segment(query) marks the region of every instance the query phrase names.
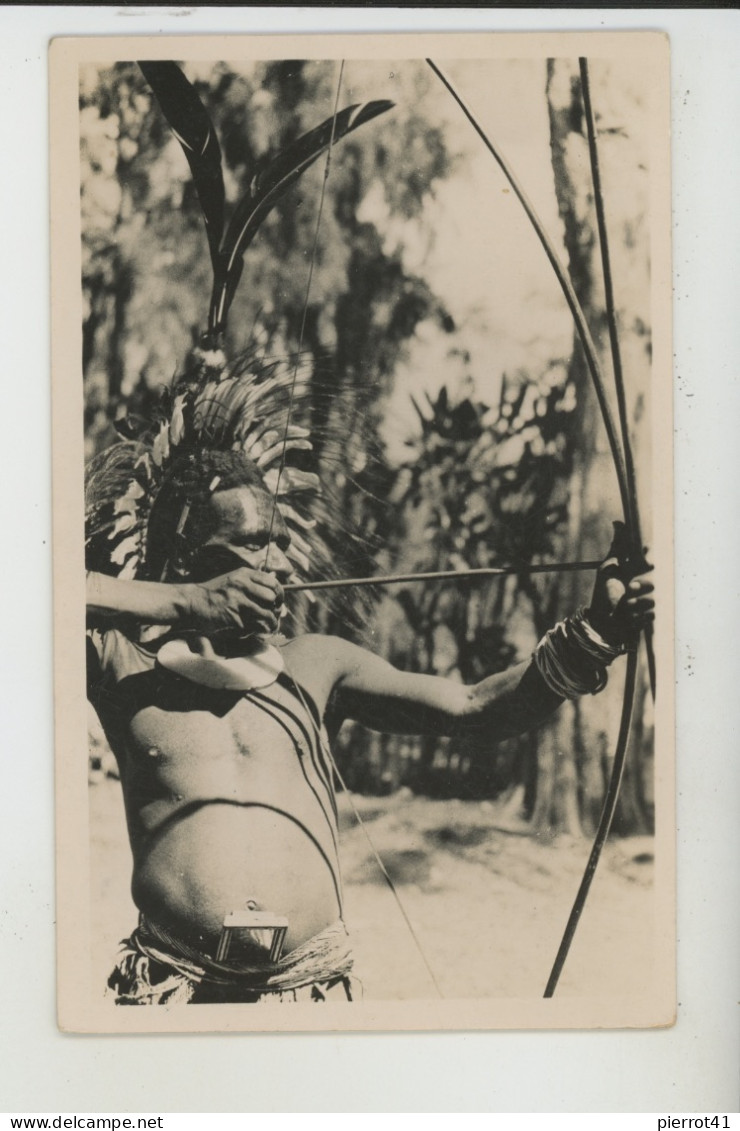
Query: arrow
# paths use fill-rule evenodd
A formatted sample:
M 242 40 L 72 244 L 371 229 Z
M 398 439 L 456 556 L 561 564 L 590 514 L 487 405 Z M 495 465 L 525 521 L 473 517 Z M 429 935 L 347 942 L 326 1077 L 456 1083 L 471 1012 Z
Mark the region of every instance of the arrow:
M 284 592 L 293 592 L 339 588 L 351 586 L 366 586 L 416 582 L 424 580 L 443 580 L 450 579 L 463 580 L 487 577 L 495 577 L 525 574 L 540 574 L 597 570 L 602 563 L 598 560 L 577 562 L 497 567 L 476 568 L 468 570 L 449 570 L 414 573 L 403 573 L 321 581 L 294 583 L 288 583 L 283 586 Z

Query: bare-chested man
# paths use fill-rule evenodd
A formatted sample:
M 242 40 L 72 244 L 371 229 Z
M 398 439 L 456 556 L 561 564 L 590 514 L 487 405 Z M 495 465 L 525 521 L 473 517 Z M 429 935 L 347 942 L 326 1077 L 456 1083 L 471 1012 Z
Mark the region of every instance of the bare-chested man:
M 307 635 L 288 641 L 278 651 L 266 645 L 292 569 L 286 555 L 290 535 L 253 465 L 238 453 L 204 453 L 192 459 L 180 482 L 177 466 L 154 506 L 148 530 L 147 557 L 152 577 L 167 575 L 170 583 L 122 582 L 94 575 L 88 588 L 90 695 L 119 765 L 133 859 L 132 896 L 142 916 L 110 981 L 120 1003 L 309 1000 L 352 997 L 351 956 L 343 920 L 330 742 L 346 718 L 385 732 L 480 737 L 491 743 L 537 727 L 570 695 L 602 686 L 605 666 L 653 615 L 652 585 L 639 578 L 624 585 L 612 563 L 599 571 L 589 614 L 547 646 L 542 655 L 468 687 L 436 677 L 401 672 L 371 653 L 340 638 Z M 270 935 L 248 930 L 250 914 L 286 927 L 282 955 L 269 951 Z M 234 913 L 244 929 L 224 930 L 225 919 Z M 136 624 L 165 626 L 141 634 Z M 185 506 L 188 523 L 176 531 Z

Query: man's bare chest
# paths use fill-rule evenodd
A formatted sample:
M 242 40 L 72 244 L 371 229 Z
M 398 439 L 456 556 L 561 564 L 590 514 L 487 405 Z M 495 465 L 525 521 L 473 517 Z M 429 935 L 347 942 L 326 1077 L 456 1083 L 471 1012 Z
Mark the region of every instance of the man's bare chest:
M 324 743 L 320 741 L 319 732 L 290 698 L 251 694 L 240 697 L 228 710 L 218 714 L 203 710 L 175 713 L 148 706 L 132 718 L 123 756 L 119 755 L 123 787 L 130 813 L 136 812 L 146 825 L 158 823 L 164 812 L 185 804 L 219 800 L 235 804 L 257 803 L 297 812 L 318 795 L 329 810 L 334 792 Z
M 202 695 L 199 689 L 194 689 L 187 706 L 174 711 L 169 704 L 150 703 L 133 712 L 128 719 L 126 742 L 130 758 L 159 766 L 197 764 L 212 766 L 225 762 L 237 767 L 290 762 L 310 756 L 312 749 L 320 739 L 320 724 L 293 697 L 277 694 L 247 693 L 213 696 Z

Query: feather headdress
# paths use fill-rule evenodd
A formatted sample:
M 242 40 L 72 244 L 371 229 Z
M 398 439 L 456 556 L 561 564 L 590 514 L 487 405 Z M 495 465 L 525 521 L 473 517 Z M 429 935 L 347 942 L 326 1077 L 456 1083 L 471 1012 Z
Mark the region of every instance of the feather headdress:
M 244 255 L 259 227 L 281 196 L 321 154 L 346 135 L 391 108 L 392 102 L 380 100 L 344 108 L 252 171 L 248 190 L 225 226 L 225 196 L 220 146 L 213 124 L 195 89 L 173 62 L 144 62 L 139 65 L 188 161 L 204 219 L 214 278 L 206 330 L 194 355 L 194 366 L 165 393 L 154 419 L 144 422 L 125 421 L 119 428 L 125 435 L 90 462 L 85 478 L 87 568 L 128 578 L 147 577 L 146 538 L 150 510 L 175 456 L 205 449 L 240 450 L 257 465 L 291 532 L 290 556 L 298 574 L 307 575 L 313 539 L 311 505 L 321 486 L 317 474 L 295 465 L 290 456 L 312 448 L 309 429 L 290 422 L 290 405 L 311 385 L 307 364 L 258 360 L 256 352 L 228 365 L 222 347 L 227 315 L 242 273 Z

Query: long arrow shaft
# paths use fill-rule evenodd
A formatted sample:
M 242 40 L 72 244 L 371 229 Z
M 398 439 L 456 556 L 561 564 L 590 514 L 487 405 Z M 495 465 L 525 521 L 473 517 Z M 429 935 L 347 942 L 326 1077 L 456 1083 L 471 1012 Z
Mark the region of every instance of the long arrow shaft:
M 599 560 L 564 563 L 478 568 L 467 570 L 450 570 L 415 573 L 405 573 L 311 582 L 288 583 L 283 586 L 284 592 L 331 589 L 353 586 L 365 586 L 386 585 L 431 580 L 444 580 L 448 579 L 463 580 L 487 577 L 497 577 L 524 574 L 542 574 L 597 570 L 601 564 Z

